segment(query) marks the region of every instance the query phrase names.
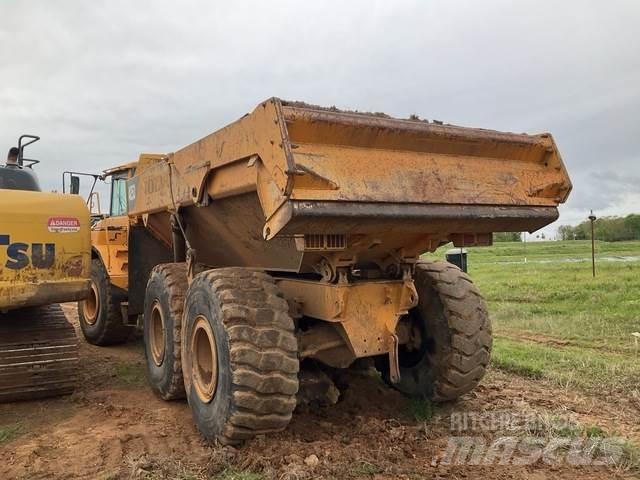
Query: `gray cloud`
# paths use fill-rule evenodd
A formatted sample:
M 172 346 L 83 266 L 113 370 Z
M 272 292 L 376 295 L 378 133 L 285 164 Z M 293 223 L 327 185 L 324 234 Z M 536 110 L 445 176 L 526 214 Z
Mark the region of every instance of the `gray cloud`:
M 38 133 L 43 139 L 31 153 L 45 161 L 40 170 L 46 188 L 59 187 L 59 173 L 66 168 L 98 170 L 134 159 L 142 151 L 172 151 L 238 118 L 266 97 L 273 96 L 405 116 L 413 113 L 458 124 L 516 131 L 553 132 L 574 181 L 574 191 L 560 221 L 572 221 L 590 208 L 613 210 L 640 191 L 633 179 L 640 177 L 640 43 L 636 38 L 640 4 L 633 0 L 606 4 L 598 1 L 460 2 L 411 1 L 231 2 L 112 1 L 108 2 L 4 0 L 0 9 L 0 147 L 7 149 L 21 132 Z

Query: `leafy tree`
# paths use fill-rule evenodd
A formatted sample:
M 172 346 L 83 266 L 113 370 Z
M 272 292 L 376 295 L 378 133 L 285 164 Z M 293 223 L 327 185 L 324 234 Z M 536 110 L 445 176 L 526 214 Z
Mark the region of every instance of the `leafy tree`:
M 640 215 L 636 214 L 630 214 L 625 217 L 609 216 L 600 218 L 595 221 L 594 228 L 594 235 L 596 239 L 610 242 L 630 240 L 640 240 Z M 585 240 L 591 238 L 591 226 L 589 220 L 586 220 L 575 226 L 565 225 L 558 227 L 558 236 L 563 240 Z
M 630 234 L 634 239 L 640 238 L 640 215 L 636 214 L 631 214 L 624 218 L 624 223 Z
M 497 232 L 493 234 L 493 238 L 494 242 L 518 242 L 522 241 L 521 234 L 520 232 Z
M 558 236 L 559 236 L 561 240 L 574 240 L 575 238 L 575 234 L 574 227 L 567 225 L 561 225 L 558 229 Z

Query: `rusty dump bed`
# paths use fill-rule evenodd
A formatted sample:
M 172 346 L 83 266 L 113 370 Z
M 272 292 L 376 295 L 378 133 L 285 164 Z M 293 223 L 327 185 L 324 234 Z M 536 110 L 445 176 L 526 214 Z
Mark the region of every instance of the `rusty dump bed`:
M 171 244 L 167 211 L 179 209 L 188 228 L 187 235 L 201 260 L 217 266 L 242 265 L 290 271 L 303 271 L 313 251 L 338 250 L 361 261 L 378 261 L 385 256 L 410 255 L 434 249 L 448 241 L 468 245 L 489 243 L 491 231 L 535 231 L 558 218 L 557 205 L 565 201 L 572 186 L 552 136 L 507 133 L 431 123 L 418 120 L 402 120 L 380 115 L 338 111 L 273 98 L 260 104 L 251 114 L 180 150 L 166 155 L 141 155 L 136 177 L 129 181 L 129 213 L 134 217 L 144 216 L 152 232 L 166 243 Z

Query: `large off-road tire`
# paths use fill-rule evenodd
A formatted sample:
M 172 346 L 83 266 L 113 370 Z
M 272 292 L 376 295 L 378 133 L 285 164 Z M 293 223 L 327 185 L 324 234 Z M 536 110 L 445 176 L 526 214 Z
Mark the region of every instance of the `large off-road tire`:
M 93 345 L 104 346 L 121 343 L 127 340 L 132 330 L 123 320 L 120 302 L 125 301 L 125 295 L 115 287 L 111 285 L 106 269 L 100 259 L 93 259 L 91 265 L 91 291 L 88 299 L 78 303 L 78 312 L 81 329 L 86 340 Z
M 187 267 L 185 263 L 170 263 L 158 265 L 152 270 L 146 287 L 144 313 L 144 345 L 146 360 L 147 375 L 152 388 L 163 400 L 171 400 L 184 398 L 185 394 L 181 362 L 181 334 L 183 310 L 186 291 L 188 287 L 187 278 Z
M 426 398 L 435 401 L 446 401 L 453 400 L 475 388 L 485 374 L 489 362 L 492 343 L 491 327 L 485 302 L 470 278 L 457 267 L 449 263 L 440 261 L 425 261 L 417 264 L 414 279 L 419 298 L 419 304 L 409 312 L 409 320 L 414 330 L 413 338 L 419 339 L 418 344 L 399 346 L 400 382 L 396 384 L 389 382 L 388 357 L 380 357 L 377 365 L 386 381 L 395 388 L 410 396 Z
M 263 272 L 241 268 L 222 268 L 199 273 L 188 288 L 183 319 L 182 352 L 183 370 L 188 401 L 197 426 L 206 439 L 226 444 L 237 444 L 258 434 L 279 431 L 286 429 L 296 405 L 299 363 L 297 356 L 297 340 L 294 334 L 294 323 L 288 312 L 288 306 L 273 279 Z

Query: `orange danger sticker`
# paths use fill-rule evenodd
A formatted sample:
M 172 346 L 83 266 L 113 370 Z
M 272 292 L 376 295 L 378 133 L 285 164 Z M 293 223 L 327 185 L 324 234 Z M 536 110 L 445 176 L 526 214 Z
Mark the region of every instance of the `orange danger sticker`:
M 72 217 L 50 217 L 48 221 L 48 228 L 49 232 L 58 233 L 72 233 L 80 231 L 80 222 L 78 218 Z

